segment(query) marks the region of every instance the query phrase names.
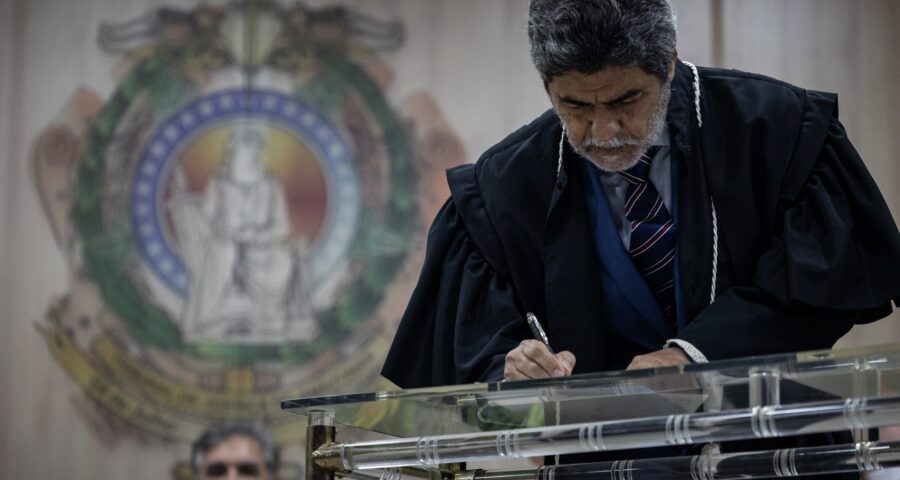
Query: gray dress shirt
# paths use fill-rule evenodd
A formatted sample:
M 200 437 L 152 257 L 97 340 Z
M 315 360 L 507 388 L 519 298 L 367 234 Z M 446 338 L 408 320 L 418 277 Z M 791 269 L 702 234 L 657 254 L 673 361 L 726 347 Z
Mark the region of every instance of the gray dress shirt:
M 622 176 L 617 173 L 606 172 L 598 169 L 600 180 L 607 198 L 614 223 L 627 252 L 630 242 L 630 227 L 625 215 L 624 207 L 626 195 L 629 184 Z M 667 210 L 672 214 L 672 196 L 671 163 L 668 128 L 665 126 L 651 145 L 659 147 L 652 161 L 649 173 L 649 179 L 660 195 Z
M 597 169 L 601 183 L 603 187 L 617 231 L 627 252 L 630 244 L 630 224 L 627 220 L 624 209 L 625 199 L 629 183 L 620 174 L 607 172 Z M 649 180 L 659 193 L 667 210 L 672 216 L 672 183 L 670 145 L 668 128 L 665 126 L 651 145 L 659 147 L 652 161 L 649 173 Z M 695 363 L 704 363 L 708 361 L 704 355 L 690 343 L 679 339 L 671 339 L 666 341 L 664 347 L 677 346 Z

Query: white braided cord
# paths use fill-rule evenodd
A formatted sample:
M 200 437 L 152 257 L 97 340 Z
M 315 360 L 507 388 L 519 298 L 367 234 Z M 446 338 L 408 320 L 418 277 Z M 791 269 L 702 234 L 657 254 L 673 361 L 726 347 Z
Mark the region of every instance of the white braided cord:
M 710 196 L 712 221 L 713 253 L 712 267 L 711 280 L 710 299 L 709 303 L 712 304 L 716 297 L 717 270 L 718 250 L 718 239 L 717 216 L 715 204 Z
M 681 60 L 682 62 L 692 70 L 693 76 L 693 82 L 692 82 L 694 93 L 694 103 L 698 127 L 702 127 L 702 117 L 700 107 L 700 86 L 699 75 L 697 69 L 695 65 L 687 61 Z
M 714 302 L 716 295 L 717 274 L 718 254 L 718 239 L 717 216 L 714 199 L 710 195 L 711 214 L 712 224 L 713 250 L 712 267 L 711 271 L 710 304 Z M 682 60 L 683 63 L 691 69 L 693 76 L 694 103 L 696 116 L 698 127 L 702 127 L 702 116 L 700 106 L 700 83 L 699 74 L 695 65 L 689 62 Z
M 556 175 L 558 180 L 560 175 L 563 162 L 564 143 L 566 136 L 566 130 L 564 125 L 562 125 L 562 131 L 561 138 L 559 143 L 558 158 L 558 163 Z

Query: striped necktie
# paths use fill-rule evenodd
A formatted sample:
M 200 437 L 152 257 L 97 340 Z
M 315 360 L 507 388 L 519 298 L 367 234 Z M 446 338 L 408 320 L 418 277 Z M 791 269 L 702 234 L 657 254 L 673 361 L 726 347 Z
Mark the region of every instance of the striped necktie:
M 649 180 L 650 167 L 658 147 L 650 147 L 635 166 L 619 173 L 629 184 L 626 194 L 625 215 L 630 224 L 630 237 L 629 254 L 668 319 L 674 320 L 674 264 L 676 233 L 675 226 L 657 190 Z

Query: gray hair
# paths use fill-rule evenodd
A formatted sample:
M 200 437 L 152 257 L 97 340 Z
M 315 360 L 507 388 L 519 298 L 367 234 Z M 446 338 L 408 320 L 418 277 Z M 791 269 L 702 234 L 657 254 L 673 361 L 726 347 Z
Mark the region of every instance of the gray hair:
M 277 472 L 280 464 L 280 453 L 271 436 L 260 424 L 249 424 L 215 425 L 207 429 L 192 445 L 191 458 L 191 467 L 194 473 L 199 473 L 201 465 L 206 454 L 228 439 L 237 436 L 246 437 L 257 441 L 260 446 L 264 456 L 267 469 L 273 474 Z
M 557 76 L 574 71 L 585 74 L 592 74 L 610 66 L 629 67 L 638 66 L 648 73 L 663 79 L 667 78 L 669 65 L 676 50 L 676 20 L 668 0 L 532 0 L 529 8 L 528 33 L 532 59 L 545 84 Z

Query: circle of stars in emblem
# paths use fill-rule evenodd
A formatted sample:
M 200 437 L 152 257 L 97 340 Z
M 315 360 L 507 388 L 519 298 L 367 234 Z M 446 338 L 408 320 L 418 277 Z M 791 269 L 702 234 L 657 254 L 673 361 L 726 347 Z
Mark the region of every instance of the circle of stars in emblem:
M 231 90 L 204 97 L 186 106 L 164 121 L 148 142 L 142 154 L 132 186 L 131 203 L 132 223 L 140 251 L 152 270 L 168 288 L 183 297 L 189 295 L 190 273 L 173 246 L 165 228 L 165 213 L 162 207 L 165 182 L 183 142 L 218 123 L 235 119 L 266 120 L 283 126 L 303 139 L 322 164 L 328 186 L 328 212 L 319 247 L 313 246 L 312 277 L 321 280 L 339 261 L 351 243 L 359 216 L 360 202 L 360 190 L 350 150 L 338 130 L 324 117 L 297 99 L 276 92 L 237 90 Z

